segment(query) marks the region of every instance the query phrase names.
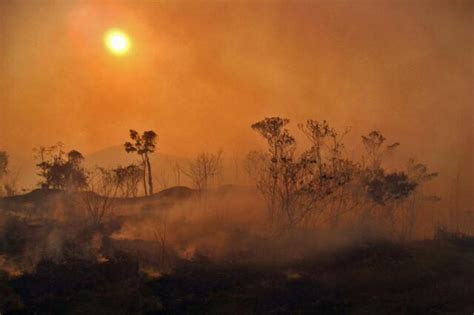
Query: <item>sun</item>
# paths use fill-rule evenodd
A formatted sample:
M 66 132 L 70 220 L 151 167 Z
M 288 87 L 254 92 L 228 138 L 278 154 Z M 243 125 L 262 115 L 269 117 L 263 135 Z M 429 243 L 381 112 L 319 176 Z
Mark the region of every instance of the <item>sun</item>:
M 118 29 L 110 29 L 105 33 L 104 40 L 105 45 L 112 54 L 119 55 L 123 55 L 128 52 L 131 44 L 129 38 L 126 33 Z

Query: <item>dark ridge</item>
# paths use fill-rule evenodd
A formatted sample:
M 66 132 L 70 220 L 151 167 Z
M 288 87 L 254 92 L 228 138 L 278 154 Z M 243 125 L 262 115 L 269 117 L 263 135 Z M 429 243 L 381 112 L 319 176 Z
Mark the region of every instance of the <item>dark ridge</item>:
M 168 188 L 161 191 L 157 193 L 150 197 L 167 198 L 180 198 L 178 199 L 184 198 L 188 198 L 195 194 L 197 192 L 196 191 L 188 187 L 184 186 L 173 186 L 175 187 Z
M 68 196 L 79 197 L 88 194 L 98 195 L 94 192 L 89 191 L 75 192 L 68 192 L 56 189 L 37 189 L 22 195 L 0 198 L 0 207 L 2 206 L 17 205 L 33 203 L 38 204 L 53 200 L 54 199 L 62 199 Z M 160 201 L 164 199 L 186 199 L 194 195 L 196 191 L 188 187 L 182 186 L 176 186 L 161 191 L 150 196 L 142 196 L 131 198 L 114 198 L 126 203 L 136 203 L 143 201 Z
M 55 189 L 36 189 L 24 194 L 1 198 L 0 202 L 11 203 L 17 203 L 38 202 L 43 201 L 50 198 L 54 196 L 62 196 L 65 192 L 61 190 Z

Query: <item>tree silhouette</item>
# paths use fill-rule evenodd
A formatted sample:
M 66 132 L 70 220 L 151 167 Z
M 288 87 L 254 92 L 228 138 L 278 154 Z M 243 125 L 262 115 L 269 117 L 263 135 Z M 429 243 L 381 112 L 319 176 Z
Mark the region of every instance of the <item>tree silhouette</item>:
M 37 167 L 41 170 L 38 174 L 42 179 L 40 183 L 43 188 L 49 188 L 65 190 L 65 189 L 74 190 L 85 188 L 87 184 L 87 175 L 82 165 L 84 158 L 82 154 L 76 150 L 72 150 L 67 153 L 64 151 L 62 142 L 50 147 L 40 147 L 35 149 L 36 153 L 36 157 L 39 161 Z
M 89 173 L 89 179 L 87 185 L 87 192 L 80 194 L 85 208 L 87 217 L 90 223 L 94 225 L 99 225 L 106 216 L 112 214 L 115 204 L 115 198 L 119 189 L 119 184 L 116 179 L 116 173 L 112 170 L 100 167 L 97 167 Z
M 434 178 L 437 173 L 428 173 L 425 165 L 412 163 L 408 170 L 389 172 L 382 167 L 383 158 L 395 151 L 399 143 L 385 145 L 385 138 L 379 131 L 374 131 L 361 138 L 367 155 L 361 164 L 344 157 L 344 144 L 342 140 L 347 132 L 339 133 L 325 121 L 308 120 L 304 125 L 300 123 L 299 128 L 308 138 L 310 146 L 297 157 L 295 140 L 285 127 L 289 123 L 288 119 L 273 117 L 267 118 L 252 125 L 252 129 L 256 130 L 266 140 L 268 152 L 250 152 L 247 159 L 247 170 L 257 179 L 257 187 L 268 202 L 271 222 L 278 228 L 293 228 L 299 226 L 314 226 L 325 222 L 335 227 L 343 214 L 350 213 L 361 219 L 376 219 L 387 224 L 395 233 L 397 227 L 394 219 L 403 215 L 404 210 L 408 215 L 407 222 L 413 226 L 414 218 L 410 199 L 422 182 Z M 410 234 L 410 228 L 406 229 Z
M 0 151 L 0 196 L 3 196 L 3 188 L 4 190 L 3 179 L 6 174 L 7 174 L 8 160 L 8 154 L 4 151 Z
M 268 199 L 270 215 L 270 220 L 273 221 L 274 219 L 276 208 L 280 207 L 287 208 L 289 203 L 288 198 L 281 200 L 288 196 L 287 190 L 283 189 L 279 189 L 280 184 L 289 179 L 283 177 L 289 174 L 290 165 L 293 161 L 293 157 L 295 149 L 295 140 L 290 134 L 288 130 L 284 127 L 289 123 L 289 119 L 277 117 L 270 117 L 253 124 L 251 128 L 255 130 L 267 141 L 268 145 L 269 162 L 265 169 L 269 172 L 261 172 L 261 176 L 258 187 Z M 277 207 L 278 199 L 281 201 Z M 292 214 L 286 213 L 290 216 Z
M 217 153 L 200 153 L 193 159 L 188 162 L 188 167 L 182 169 L 183 173 L 191 180 L 196 188 L 200 191 L 206 190 L 209 186 L 209 182 L 217 176 L 221 170 L 221 159 L 222 151 L 218 151 Z
M 132 197 L 137 197 L 138 185 L 143 176 L 143 171 L 141 166 L 132 163 L 130 165 L 123 167 L 124 166 L 119 166 L 111 170 L 114 176 L 114 180 L 119 188 L 120 196 L 125 198 Z
M 143 179 L 144 189 L 145 195 L 153 195 L 153 184 L 151 168 L 151 164 L 149 159 L 149 155 L 155 151 L 157 134 L 153 130 L 145 131 L 141 136 L 136 130 L 130 130 L 130 137 L 133 142 L 126 142 L 124 145 L 126 153 L 136 152 L 140 156 L 142 160 L 143 170 Z M 148 178 L 148 188 L 147 185 L 146 178 Z
M 6 173 L 7 173 L 8 161 L 8 156 L 6 152 L 4 151 L 0 151 L 0 178 L 1 180 Z

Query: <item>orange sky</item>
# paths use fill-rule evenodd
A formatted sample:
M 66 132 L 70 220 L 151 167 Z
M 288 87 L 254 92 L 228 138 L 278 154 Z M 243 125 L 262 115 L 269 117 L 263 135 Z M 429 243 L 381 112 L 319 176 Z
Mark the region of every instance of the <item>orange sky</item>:
M 261 143 L 249 125 L 265 116 L 278 115 L 290 118 L 296 123 L 308 118 L 327 119 L 337 126 L 351 126 L 354 139 L 373 129 L 379 129 L 391 139 L 401 141 L 406 151 L 440 168 L 459 169 L 460 165 L 472 172 L 473 3 L 469 1 L 299 1 L 288 2 L 262 1 L 165 1 L 160 2 L 12 1 L 0 1 L 0 150 L 31 152 L 34 146 L 52 144 L 59 140 L 85 153 L 125 142 L 130 128 L 155 130 L 159 135 L 159 150 L 169 154 L 188 155 L 198 151 L 222 148 L 227 152 L 243 153 Z M 128 33 L 134 44 L 130 53 L 121 57 L 111 55 L 103 47 L 102 36 L 109 27 L 120 27 Z

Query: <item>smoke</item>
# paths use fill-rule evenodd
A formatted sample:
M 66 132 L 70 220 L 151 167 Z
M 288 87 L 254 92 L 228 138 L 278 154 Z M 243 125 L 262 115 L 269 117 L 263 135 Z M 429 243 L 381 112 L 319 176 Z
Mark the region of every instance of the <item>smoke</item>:
M 359 220 L 357 213 L 349 213 L 338 225 L 322 224 L 316 227 L 299 227 L 288 230 L 282 230 L 269 223 L 267 204 L 255 188 L 228 186 L 199 193 L 195 192 L 186 198 L 178 194 L 157 198 L 115 199 L 113 208 L 99 225 L 92 225 L 76 196 L 71 194 L 53 195 L 43 203 L 36 201 L 38 209 L 31 206 L 31 202 L 18 205 L 15 209 L 5 206 L 0 213 L 0 269 L 13 277 L 33 271 L 40 261 L 52 261 L 56 263 L 63 263 L 73 260 L 84 260 L 96 263 L 105 263 L 118 252 L 122 252 L 139 261 L 141 271 L 154 278 L 171 271 L 183 262 L 204 259 L 222 263 L 277 265 L 295 262 L 308 258 L 336 253 L 355 246 L 362 246 L 370 243 L 396 240 L 390 227 L 377 217 L 370 220 Z M 426 228 L 427 222 L 421 219 L 416 222 L 417 229 Z M 403 221 L 397 219 L 398 224 L 403 225 Z
M 289 231 L 281 231 L 269 224 L 266 204 L 254 189 L 233 189 L 227 192 L 212 191 L 183 202 L 179 202 L 169 209 L 150 208 L 140 214 L 126 219 L 121 229 L 111 236 L 117 243 L 140 240 L 148 242 L 149 246 L 155 247 L 156 262 L 166 260 L 167 265 L 177 263 L 180 259 L 191 260 L 204 257 L 217 262 L 277 264 L 293 261 L 323 252 L 335 251 L 366 242 L 386 239 L 390 237 L 389 233 L 371 224 L 352 224 L 330 229 L 326 227 L 315 229 L 297 229 Z M 162 250 L 167 254 L 165 258 L 157 254 Z
M 0 270 L 5 272 L 12 276 L 19 276 L 26 272 L 32 272 L 41 261 L 49 261 L 60 263 L 78 259 L 91 261 L 104 262 L 106 258 L 102 255 L 103 243 L 103 238 L 113 232 L 114 218 L 109 218 L 107 223 L 99 226 L 91 226 L 87 221 L 83 211 L 79 206 L 72 208 L 68 207 L 72 201 L 78 202 L 76 197 L 66 195 L 61 202 L 47 202 L 50 207 L 45 209 L 43 205 L 36 209 L 27 207 L 22 210 L 1 209 L 0 216 Z M 58 200 L 60 196 L 54 196 L 50 199 Z M 45 210 L 39 215 L 38 210 Z
M 325 119 L 343 126 L 351 126 L 355 138 L 374 128 L 401 142 L 408 152 L 417 152 L 453 186 L 459 171 L 457 195 L 462 199 L 461 205 L 473 203 L 470 177 L 472 173 L 472 32 L 472 3 L 468 1 L 440 1 L 426 2 L 376 1 L 342 2 L 316 1 L 276 2 L 268 4 L 240 1 L 230 4 L 207 0 L 204 6 L 187 1 L 169 2 L 135 1 L 126 3 L 57 1 L 44 2 L 2 1 L 0 10 L 2 54 L 0 58 L 0 146 L 10 152 L 30 152 L 32 147 L 61 140 L 86 153 L 124 142 L 129 128 L 154 129 L 160 134 L 159 151 L 188 156 L 202 150 L 211 151 L 220 149 L 242 155 L 258 145 L 249 125 L 265 116 L 282 115 L 297 123 L 309 118 Z M 125 59 L 111 59 L 102 46 L 102 36 L 106 29 L 120 22 L 133 38 L 135 54 Z
M 183 202 L 179 202 L 169 209 L 150 208 L 136 216 L 126 219 L 120 231 L 113 234 L 112 238 L 117 240 L 132 239 L 137 239 L 149 241 L 157 241 L 157 238 L 166 238 L 166 246 L 175 251 L 182 258 L 193 258 L 197 253 L 218 259 L 234 251 L 244 250 L 252 239 L 260 237 L 266 233 L 264 203 L 254 191 L 242 191 L 237 193 L 204 193 Z

